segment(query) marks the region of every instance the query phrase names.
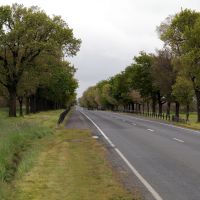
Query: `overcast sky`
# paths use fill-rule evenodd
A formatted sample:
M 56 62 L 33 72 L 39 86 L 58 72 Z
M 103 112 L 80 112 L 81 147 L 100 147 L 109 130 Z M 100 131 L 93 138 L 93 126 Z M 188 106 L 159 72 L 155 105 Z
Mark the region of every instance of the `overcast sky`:
M 174 14 L 185 8 L 190 8 L 200 11 L 200 0 L 54 0 L 0 0 L 0 5 L 5 4 L 19 3 L 27 6 L 36 5 L 47 12 L 50 15 L 61 15 L 62 17 L 74 31 L 75 36 L 81 39 L 82 43 L 80 51 L 76 57 L 70 59 L 77 69 L 76 77 L 79 81 L 78 97 L 88 87 L 95 84 L 102 79 L 106 79 L 121 71 L 132 62 L 132 58 L 141 51 L 154 52 L 156 48 L 162 48 L 162 43 L 158 38 L 156 31 L 156 27 L 169 15 Z

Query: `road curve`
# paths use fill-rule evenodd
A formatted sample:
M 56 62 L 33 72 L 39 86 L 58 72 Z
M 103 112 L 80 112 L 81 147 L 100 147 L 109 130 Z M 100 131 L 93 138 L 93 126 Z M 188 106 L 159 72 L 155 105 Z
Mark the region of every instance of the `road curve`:
M 161 199 L 166 200 L 200 200 L 200 132 L 181 128 L 162 123 L 117 113 L 101 111 L 89 111 L 78 108 L 81 112 L 90 118 L 108 138 L 115 147 L 139 173 L 160 196 Z

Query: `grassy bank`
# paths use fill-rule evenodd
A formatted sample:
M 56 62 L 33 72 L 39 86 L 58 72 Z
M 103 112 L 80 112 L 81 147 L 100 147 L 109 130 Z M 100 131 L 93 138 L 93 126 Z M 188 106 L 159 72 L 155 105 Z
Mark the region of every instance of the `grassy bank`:
M 12 187 L 12 183 L 14 179 L 17 179 L 30 169 L 37 154 L 40 148 L 39 141 L 43 138 L 48 135 L 52 135 L 53 133 L 52 129 L 50 129 L 50 126 L 47 126 L 47 118 L 46 114 L 42 113 L 35 115 L 25 116 L 27 117 L 9 118 L 7 116 L 7 109 L 1 109 L 0 112 L 0 173 L 0 199 L 7 199 L 11 191 Z M 60 111 L 55 111 L 53 112 L 49 112 L 48 115 L 52 115 L 52 120 L 54 120 L 54 127 Z
M 52 111 L 50 112 L 44 112 L 22 118 L 17 118 L 7 119 L 2 111 L 0 122 L 3 126 L 0 136 L 3 140 L 0 140 L 0 154 L 5 164 L 1 164 L 1 173 L 2 178 L 0 188 L 0 199 L 9 200 L 59 200 L 63 199 L 74 200 L 133 200 L 132 195 L 123 188 L 117 176 L 113 171 L 106 159 L 106 151 L 102 145 L 91 137 L 91 130 L 66 130 L 64 126 L 56 127 L 56 122 L 61 111 Z M 2 169 L 8 169 L 4 166 L 13 166 L 13 158 L 14 152 L 20 152 L 18 167 L 15 170 L 15 176 L 11 176 L 12 182 L 5 180 L 10 172 Z M 1 150 L 5 148 L 6 150 Z

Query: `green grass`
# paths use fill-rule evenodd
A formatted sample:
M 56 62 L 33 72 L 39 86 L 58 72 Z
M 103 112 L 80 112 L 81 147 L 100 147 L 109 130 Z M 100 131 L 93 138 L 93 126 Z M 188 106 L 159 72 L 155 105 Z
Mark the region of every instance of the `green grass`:
M 21 180 L 16 183 L 17 191 L 13 199 L 18 200 L 60 200 L 62 199 L 75 200 L 133 200 L 132 195 L 123 188 L 118 179 L 105 158 L 105 150 L 103 146 L 92 138 L 89 130 L 84 131 L 78 130 L 65 130 L 62 128 L 57 129 L 57 134 L 52 138 L 43 142 L 43 146 L 45 147 L 37 160 L 33 169 Z
M 197 122 L 197 113 L 195 112 L 191 112 L 193 113 L 190 113 L 189 117 L 189 121 L 186 123 L 175 123 L 176 125 L 185 127 L 194 129 L 199 130 L 200 130 L 200 123 Z M 185 119 L 186 117 L 184 113 L 181 113 L 180 116 L 181 118 Z
M 33 161 L 37 154 L 40 148 L 38 141 L 42 138 L 53 133 L 53 131 L 47 126 L 45 124 L 44 116 L 46 117 L 47 113 L 40 113 L 36 115 L 31 115 L 26 117 L 8 118 L 7 115 L 7 109 L 0 109 L 0 128 L 1 126 L 0 133 L 0 199 L 6 199 L 7 193 L 10 193 L 9 188 L 10 190 L 12 180 L 17 178 L 21 176 L 31 168 Z M 54 124 L 55 124 L 59 114 L 62 111 L 56 111 L 52 112 L 49 112 L 48 115 L 54 115 L 49 121 L 54 120 Z
M 118 177 L 106 159 L 106 149 L 98 142 L 92 138 L 90 130 L 83 131 L 74 129 L 70 130 L 65 129 L 64 125 L 57 127 L 56 123 L 62 110 L 58 111 L 43 112 L 36 114 L 23 117 L 13 118 L 7 118 L 7 111 L 4 109 L 0 111 L 0 124 L 1 128 L 0 137 L 0 171 L 1 175 L 0 188 L 0 200 L 60 200 L 64 199 L 73 200 L 134 200 L 139 199 L 138 192 L 134 196 L 124 189 Z M 69 113 L 66 119 L 67 120 L 71 113 Z M 17 160 L 16 167 L 14 160 Z

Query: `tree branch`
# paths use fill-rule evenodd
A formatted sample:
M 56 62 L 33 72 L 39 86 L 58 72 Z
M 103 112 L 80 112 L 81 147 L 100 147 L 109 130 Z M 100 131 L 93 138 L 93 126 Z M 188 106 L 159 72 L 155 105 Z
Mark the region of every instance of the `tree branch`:
M 1 84 L 5 87 L 6 87 L 7 89 L 8 85 L 4 83 L 4 82 L 0 80 L 0 84 Z

